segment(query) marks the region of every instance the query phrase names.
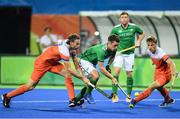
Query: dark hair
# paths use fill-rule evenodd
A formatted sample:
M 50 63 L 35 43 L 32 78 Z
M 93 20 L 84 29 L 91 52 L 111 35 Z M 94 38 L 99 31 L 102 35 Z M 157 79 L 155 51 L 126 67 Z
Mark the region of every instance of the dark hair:
M 114 34 L 112 36 L 111 34 L 108 38 L 108 42 L 114 42 L 114 41 L 119 43 L 120 41 L 119 36 Z
M 157 44 L 157 39 L 153 36 L 149 36 L 146 40 L 146 42 L 153 42 Z
M 129 17 L 129 14 L 128 13 L 124 11 L 124 12 L 121 13 L 120 16 L 124 15 L 128 15 Z
M 75 34 L 70 34 L 67 39 L 68 39 L 67 42 L 67 44 L 70 44 L 70 42 L 74 42 L 76 39 L 80 39 L 80 36 L 78 34 L 74 33 Z
M 52 31 L 52 28 L 48 26 L 44 28 L 44 32 L 46 32 L 48 30 Z

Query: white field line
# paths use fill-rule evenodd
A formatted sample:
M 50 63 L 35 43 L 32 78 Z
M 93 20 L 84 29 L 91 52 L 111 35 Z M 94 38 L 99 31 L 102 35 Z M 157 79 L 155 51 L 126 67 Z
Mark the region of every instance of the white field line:
M 21 100 L 17 101 L 11 101 L 14 103 L 59 103 L 70 102 L 67 100 L 40 100 L 28 101 L 30 100 L 24 101 L 19 101 Z M 142 101 L 147 102 L 152 102 L 159 101 L 163 101 L 163 99 L 146 99 Z M 97 102 L 109 102 L 112 100 L 94 100 Z M 125 100 L 118 100 L 121 102 L 125 102 Z M 175 99 L 176 101 L 180 101 L 180 99 Z M 1 104 L 3 102 L 1 101 L 0 101 Z

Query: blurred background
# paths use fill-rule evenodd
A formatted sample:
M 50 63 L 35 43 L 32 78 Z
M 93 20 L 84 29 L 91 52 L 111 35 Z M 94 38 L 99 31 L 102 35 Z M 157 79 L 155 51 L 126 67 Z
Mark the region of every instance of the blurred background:
M 144 31 L 146 36 L 153 35 L 158 38 L 158 45 L 164 49 L 172 58 L 176 65 L 178 70 L 180 71 L 180 8 L 180 0 L 110 0 L 112 1 L 107 0 L 0 0 L 0 73 L 0 86 L 7 85 L 19 85 L 27 82 L 32 71 L 34 59 L 43 52 L 44 48 L 51 44 L 45 40 L 45 34 L 51 34 L 54 42 L 66 39 L 69 34 L 74 33 L 79 33 L 82 39 L 80 53 L 89 47 L 101 43 L 105 43 L 114 25 L 119 24 L 118 19 L 119 15 L 122 11 L 126 11 L 130 14 L 131 22 L 132 22 L 140 26 Z M 134 84 L 137 87 L 147 87 L 153 80 L 154 67 L 151 61 L 148 57 L 143 57 L 142 54 L 147 50 L 145 39 L 142 43 L 140 48 L 135 50 L 136 57 L 135 61 L 134 76 L 135 81 Z M 60 86 L 64 85 L 64 81 L 62 77 L 48 72 L 40 82 L 40 85 L 51 86 Z M 98 85 L 103 86 L 110 87 L 112 82 L 102 75 Z M 126 76 L 124 72 L 120 75 L 120 82 L 124 87 L 126 84 Z M 74 78 L 75 86 L 82 85 L 82 82 Z M 180 88 L 180 80 L 176 80 L 175 88 Z

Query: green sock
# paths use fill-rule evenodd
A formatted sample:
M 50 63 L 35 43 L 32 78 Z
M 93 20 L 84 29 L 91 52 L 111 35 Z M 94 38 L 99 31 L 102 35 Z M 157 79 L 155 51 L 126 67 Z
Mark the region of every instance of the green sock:
M 81 90 L 81 91 L 75 98 L 75 100 L 76 102 L 82 99 L 83 98 L 85 93 L 87 89 L 87 86 L 84 86 Z
M 86 90 L 85 94 L 90 94 L 92 92 L 93 88 L 94 87 L 88 86 L 87 90 Z M 91 78 L 89 79 L 92 84 L 96 85 L 96 84 L 98 80 L 99 79 L 95 80 Z
M 133 86 L 133 78 L 132 77 L 128 77 L 127 80 L 127 91 L 128 95 L 131 95 L 132 90 Z
M 113 94 L 117 94 L 118 88 L 115 84 L 112 84 L 112 90 Z M 118 82 L 119 82 L 119 76 L 114 76 Z

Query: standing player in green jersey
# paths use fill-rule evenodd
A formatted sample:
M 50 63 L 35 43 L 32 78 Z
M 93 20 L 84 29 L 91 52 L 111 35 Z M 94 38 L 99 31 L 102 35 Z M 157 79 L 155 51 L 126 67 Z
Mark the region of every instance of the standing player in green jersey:
M 79 64 L 82 70 L 83 72 L 84 70 L 85 75 L 89 77 L 88 79 L 89 79 L 92 84 L 96 85 L 97 82 L 99 78 L 99 74 L 95 67 L 98 64 L 100 71 L 107 77 L 112 80 L 113 84 L 117 84 L 117 80 L 113 77 L 113 75 L 106 70 L 104 66 L 104 60 L 108 58 L 109 58 L 109 62 L 111 62 L 112 63 L 116 53 L 117 48 L 119 44 L 119 37 L 116 35 L 112 35 L 108 37 L 108 42 L 105 44 L 100 44 L 93 46 L 89 48 L 82 54 L 81 53 Z M 84 97 L 85 101 L 86 99 L 88 103 L 91 104 L 95 103 L 94 99 L 92 97 L 91 93 L 93 89 L 93 87 L 89 86 L 85 86 L 81 91 L 75 98 L 75 101 L 78 101 Z
M 116 26 L 112 29 L 111 34 L 115 34 L 118 35 L 121 40 L 120 39 L 120 43 L 117 49 L 117 52 L 135 45 L 137 47 L 139 47 L 144 37 L 144 34 L 141 28 L 140 29 L 137 25 L 130 23 L 129 22 L 129 14 L 126 12 L 121 12 L 119 20 L 120 24 Z M 127 78 L 127 92 L 130 97 L 131 95 L 133 85 L 133 81 L 132 74 L 134 62 L 134 49 L 130 50 L 122 53 L 122 55 L 116 56 L 115 60 L 114 58 L 114 68 L 115 76 L 118 82 L 119 75 L 122 67 L 123 64 L 126 72 Z M 113 83 L 112 87 L 112 91 L 113 95 L 112 102 L 118 102 L 119 100 L 117 93 L 117 88 Z M 135 38 L 137 35 L 137 40 L 135 44 Z M 126 99 L 127 102 L 130 100 Z

